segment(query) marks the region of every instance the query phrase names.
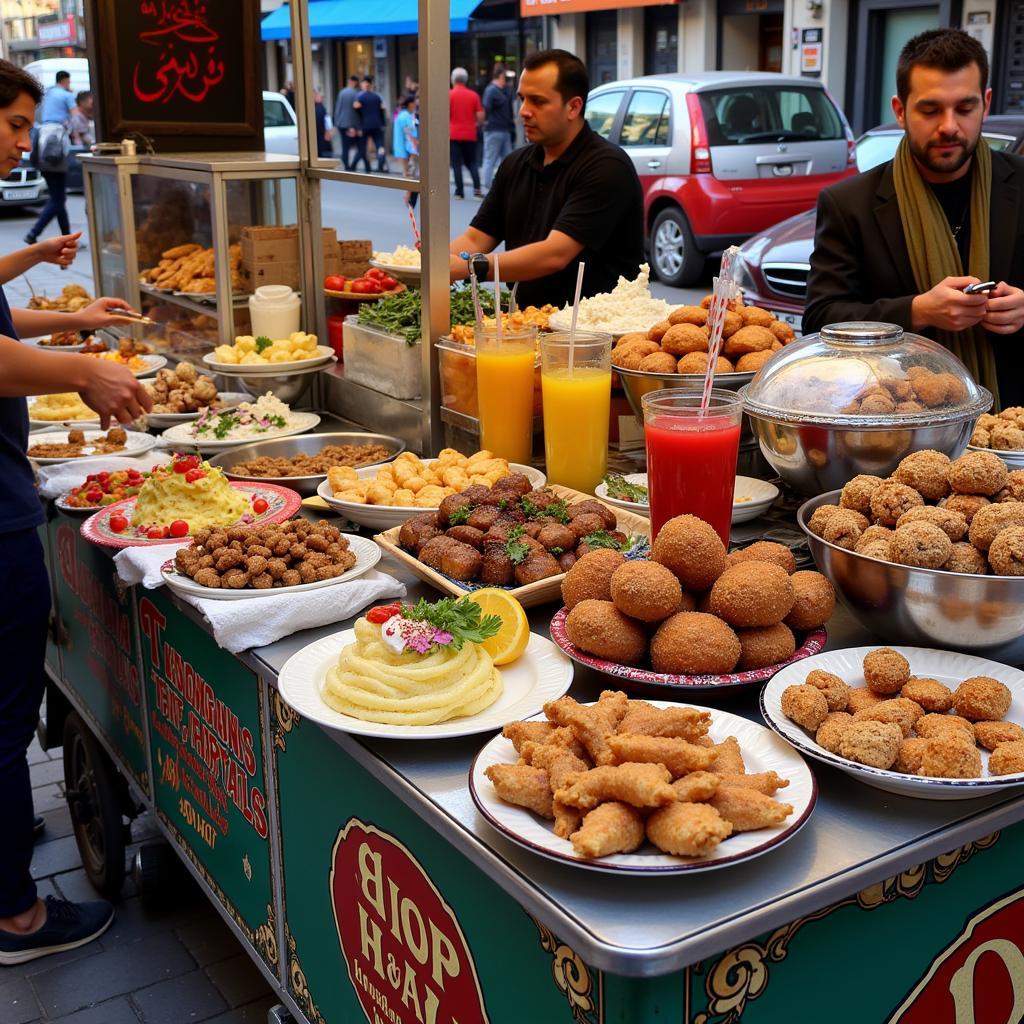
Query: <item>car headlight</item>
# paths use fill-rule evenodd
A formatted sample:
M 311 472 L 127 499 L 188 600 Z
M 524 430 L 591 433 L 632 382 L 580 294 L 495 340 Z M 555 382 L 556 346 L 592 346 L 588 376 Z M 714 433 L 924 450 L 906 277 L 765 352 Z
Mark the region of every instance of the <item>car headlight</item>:
M 734 261 L 734 279 L 738 287 L 745 293 L 757 294 L 758 292 L 751 270 L 747 262 L 742 255 L 738 255 Z

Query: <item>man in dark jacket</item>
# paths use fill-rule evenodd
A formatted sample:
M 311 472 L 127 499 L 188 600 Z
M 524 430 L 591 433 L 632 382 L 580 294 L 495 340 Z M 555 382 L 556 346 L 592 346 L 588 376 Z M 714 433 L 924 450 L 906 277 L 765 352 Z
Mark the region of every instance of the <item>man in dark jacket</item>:
M 991 101 L 986 53 L 977 41 L 956 28 L 922 32 L 907 43 L 898 62 L 894 114 L 906 133 L 894 160 L 825 190 L 819 197 L 816 234 L 803 327 L 808 334 L 829 323 L 852 320 L 886 321 L 936 338 L 964 361 L 974 378 L 994 392 L 1003 406 L 1024 404 L 1021 346 L 1024 335 L 1024 248 L 1016 243 L 1024 234 L 1024 159 L 990 150 L 980 131 Z M 982 281 L 996 281 L 994 289 L 969 295 L 964 288 Z
M 512 150 L 512 139 L 514 132 L 514 118 L 512 96 L 508 85 L 505 64 L 498 62 L 493 67 L 491 80 L 483 91 L 482 101 L 485 117 L 483 128 L 483 185 L 486 190 L 490 188 L 496 171 L 501 162 Z

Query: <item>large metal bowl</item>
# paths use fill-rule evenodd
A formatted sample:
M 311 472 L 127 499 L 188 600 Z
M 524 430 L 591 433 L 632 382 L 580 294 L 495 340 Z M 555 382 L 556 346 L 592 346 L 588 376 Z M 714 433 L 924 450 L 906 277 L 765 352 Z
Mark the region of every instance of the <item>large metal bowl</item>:
M 216 370 L 216 376 L 230 381 L 232 385 L 228 390 L 234 390 L 234 385 L 238 384 L 254 397 L 261 396 L 269 391 L 282 402 L 291 405 L 298 401 L 308 389 L 314 378 L 314 374 L 330 369 L 337 359 L 333 357 L 329 362 L 320 364 L 304 369 L 294 369 L 286 373 L 278 374 L 271 372 L 253 370 L 248 372 L 244 370 L 237 371 Z
M 649 393 L 670 388 L 703 388 L 705 374 L 656 373 L 622 368 L 612 365 L 612 373 L 619 375 L 629 404 L 639 423 L 643 424 L 642 396 Z M 754 378 L 754 372 L 715 374 L 713 385 L 717 388 L 737 392 Z M 749 433 L 749 426 L 744 424 L 743 433 Z
M 338 444 L 379 444 L 391 449 L 387 458 L 359 466 L 374 466 L 392 460 L 406 448 L 405 443 L 400 438 L 385 434 L 353 432 L 345 432 L 305 434 L 282 439 L 257 442 L 229 450 L 209 459 L 211 465 L 221 468 L 228 480 L 279 484 L 293 489 L 304 496 L 315 495 L 321 481 L 326 480 L 326 474 L 296 477 L 253 477 L 232 473 L 231 467 L 245 461 L 260 457 L 280 457 L 287 458 L 302 454 L 317 454 L 325 445 Z
M 1024 577 L 1007 577 L 960 574 L 894 564 L 838 547 L 812 533 L 807 524 L 813 512 L 822 504 L 838 504 L 840 491 L 835 490 L 806 501 L 797 512 L 798 523 L 807 535 L 811 552 L 820 571 L 830 579 L 844 604 L 860 624 L 886 643 L 954 649 L 1014 665 L 1024 664 Z

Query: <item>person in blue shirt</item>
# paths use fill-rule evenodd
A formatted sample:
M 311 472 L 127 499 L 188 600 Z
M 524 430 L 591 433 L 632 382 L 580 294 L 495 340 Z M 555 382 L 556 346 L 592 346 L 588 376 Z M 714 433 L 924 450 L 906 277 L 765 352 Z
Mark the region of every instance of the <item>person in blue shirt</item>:
M 16 964 L 87 943 L 105 931 L 113 919 L 113 908 L 105 901 L 74 903 L 51 896 L 40 900 L 30 871 L 34 833 L 34 811 L 26 753 L 35 731 L 44 687 L 44 661 L 50 602 L 49 582 L 38 531 L 45 518 L 26 453 L 28 433 L 27 396 L 76 391 L 98 415 L 105 430 L 112 420 L 127 424 L 153 406 L 146 390 L 126 367 L 69 353 L 46 352 L 21 344 L 18 338 L 64 330 L 93 329 L 121 322 L 116 311 L 131 308 L 122 299 L 100 298 L 74 315 L 10 308 L 0 286 L 0 478 L 5 483 L 0 490 L 0 650 L 5 660 L 0 680 L 0 966 Z M 42 92 L 34 77 L 9 62 L 0 61 L 0 179 L 10 173 L 31 146 L 30 133 Z M 43 262 L 67 267 L 77 253 L 77 235 L 50 239 L 0 259 L 0 284 Z
M 55 85 L 46 91 L 40 111 L 41 123 L 36 147 L 35 162 L 48 186 L 48 199 L 37 220 L 23 240 L 29 245 L 34 245 L 47 226 L 56 217 L 62 236 L 70 233 L 70 224 L 66 208 L 67 158 L 68 131 L 72 116 L 78 112 L 77 102 L 71 91 L 71 77 L 67 71 L 59 71 L 56 75 Z M 46 139 L 54 137 L 54 148 L 62 154 L 61 159 L 51 158 Z M 56 139 L 62 132 L 62 138 L 59 143 Z
M 373 88 L 373 80 L 371 76 L 365 76 L 361 84 L 362 90 L 353 105 L 359 114 L 362 134 L 358 139 L 356 155 L 351 169 L 355 171 L 361 159 L 367 173 L 370 173 L 367 152 L 367 143 L 371 138 L 374 142 L 379 173 L 385 173 L 389 170 L 387 162 L 387 153 L 384 140 L 384 131 L 385 121 L 383 99 Z

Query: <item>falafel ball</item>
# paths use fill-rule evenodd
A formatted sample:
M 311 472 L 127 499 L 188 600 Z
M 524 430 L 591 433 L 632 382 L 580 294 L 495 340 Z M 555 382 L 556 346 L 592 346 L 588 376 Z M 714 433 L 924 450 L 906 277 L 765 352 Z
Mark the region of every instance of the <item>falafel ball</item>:
M 901 692 L 901 696 L 915 702 L 927 712 L 936 713 L 945 713 L 952 707 L 952 691 L 946 686 L 934 679 L 926 677 L 911 677 L 903 687 Z
M 709 343 L 708 333 L 705 328 L 689 323 L 682 322 L 673 325 L 661 338 L 661 345 L 664 352 L 677 356 L 683 356 L 692 352 L 707 352 Z
M 889 544 L 894 531 L 886 527 L 873 525 L 862 533 L 853 550 L 857 553 L 884 560 L 889 560 Z
M 830 712 L 839 711 L 846 711 L 849 704 L 850 687 L 841 678 L 834 674 L 820 669 L 815 669 L 808 674 L 805 680 L 805 684 L 820 690 L 825 696 Z
M 849 550 L 853 550 L 864 532 L 868 527 L 868 521 L 862 514 L 850 509 L 839 509 L 827 518 L 821 535 L 824 540 L 839 547 Z
M 988 560 L 994 574 L 1002 576 L 1024 576 L 1024 527 L 1011 527 L 1000 532 L 991 543 L 988 553 Z
M 604 601 L 611 601 L 611 591 L 610 582 L 613 574 L 626 560 L 620 552 L 605 548 L 589 552 L 577 560 L 570 569 L 562 583 L 562 600 L 570 611 L 583 600 L 590 599 Z
M 998 502 L 1017 501 L 1024 501 L 1024 470 L 1011 470 L 1008 475 L 1006 485 L 994 496 L 994 501 Z
M 892 475 L 892 479 L 913 488 L 928 500 L 937 501 L 950 493 L 950 484 L 948 478 L 950 460 L 948 456 L 938 451 L 925 449 L 911 453 L 900 462 Z
M 960 513 L 949 509 L 936 506 L 922 506 L 910 510 L 902 515 L 896 524 L 898 528 L 913 522 L 927 522 L 941 529 L 949 538 L 954 543 L 963 539 L 967 531 L 967 523 L 965 517 Z
M 893 480 L 888 480 L 876 488 L 871 498 L 871 512 L 877 522 L 881 525 L 892 527 L 896 525 L 901 515 L 913 508 L 924 505 L 924 500 L 919 492 L 908 486 Z
M 640 362 L 637 369 L 642 372 L 665 373 L 676 373 L 677 367 L 677 360 L 675 356 L 666 351 L 658 351 L 645 356 Z
M 641 625 L 621 613 L 610 601 L 586 599 L 579 602 L 565 619 L 565 629 L 568 639 L 580 650 L 617 663 L 630 665 L 638 663 L 645 655 L 647 644 L 647 634 Z
M 740 671 L 757 669 L 780 664 L 793 656 L 796 648 L 795 638 L 790 628 L 780 622 L 776 625 L 739 630 L 738 635 L 741 646 L 741 654 L 737 667 Z
M 780 622 L 791 612 L 795 599 L 795 592 L 788 573 L 774 562 L 748 561 L 727 568 L 712 586 L 709 605 L 711 612 L 735 627 L 769 626 Z
M 824 693 L 813 686 L 805 684 L 794 684 L 785 688 L 780 697 L 781 711 L 792 721 L 813 733 L 822 725 L 829 713 L 828 705 Z
M 610 579 L 611 598 L 616 607 L 626 615 L 644 622 L 660 622 L 678 611 L 682 600 L 682 589 L 678 579 L 670 570 L 656 562 L 644 560 L 627 561 L 616 569 Z
M 651 641 L 650 654 L 653 668 L 659 672 L 674 674 L 719 674 L 732 672 L 741 654 L 740 640 L 732 629 L 716 616 L 698 612 L 680 612 L 670 617 L 661 624 Z
M 663 525 L 653 542 L 651 556 L 652 560 L 663 565 L 675 574 L 684 589 L 690 591 L 702 591 L 708 589 L 725 570 L 727 562 L 726 549 L 717 532 L 707 523 L 692 514 L 672 518 Z
M 994 495 L 1006 485 L 1008 477 L 1008 469 L 1000 457 L 990 452 L 970 451 L 961 456 L 950 464 L 948 471 L 948 477 L 952 490 L 957 493 L 990 496 Z
M 991 504 L 979 510 L 972 519 L 969 531 L 969 540 L 977 549 L 987 552 L 999 533 L 1007 529 L 1024 526 L 1024 503 L 1006 502 L 1005 503 Z
M 920 521 L 912 521 L 896 528 L 890 543 L 890 560 L 898 564 L 933 569 L 939 568 L 947 561 L 952 549 L 952 542 L 944 531 L 932 523 Z
M 811 570 L 794 572 L 790 579 L 794 594 L 793 607 L 783 621 L 792 629 L 810 630 L 824 625 L 831 617 L 834 611 L 836 599 L 835 590 L 830 581 L 821 573 Z
M 770 350 L 747 353 L 739 357 L 736 363 L 736 370 L 739 372 L 757 372 L 765 365 L 774 354 L 774 349 L 768 349 Z
M 790 575 L 796 572 L 796 560 L 791 550 L 783 544 L 770 541 L 757 541 L 747 547 L 731 552 L 728 557 L 728 565 L 734 565 L 744 561 L 764 561 L 776 563 Z
M 678 360 L 677 374 L 706 374 L 709 357 L 707 352 L 690 352 Z M 732 363 L 726 358 L 719 356 L 715 365 L 715 374 L 733 373 L 735 368 Z
M 980 495 L 968 495 L 952 494 L 940 503 L 940 507 L 958 512 L 963 515 L 969 528 L 976 513 L 982 508 L 990 504 L 990 499 Z
M 1024 771 L 1024 741 L 1017 740 L 1003 743 L 997 746 L 990 756 L 988 767 L 991 774 L 996 775 L 1005 775 Z
M 871 498 L 877 488 L 884 482 L 882 478 L 874 475 L 866 474 L 859 474 L 854 477 L 843 487 L 840 497 L 840 507 L 851 509 L 868 517 L 871 513 Z
M 965 680 L 954 690 L 952 701 L 953 711 L 959 716 L 972 722 L 981 721 L 994 721 L 1002 719 L 1010 709 L 1012 698 L 1011 690 L 1003 683 L 991 677 L 978 675 Z
M 898 694 L 910 677 L 910 667 L 906 657 L 891 648 L 879 648 L 868 653 L 863 660 L 863 668 L 866 685 L 874 693 L 884 695 Z
M 815 509 L 808 521 L 808 527 L 812 532 L 818 536 L 822 536 L 826 525 L 830 518 L 836 513 L 843 510 L 839 505 L 825 504 Z

